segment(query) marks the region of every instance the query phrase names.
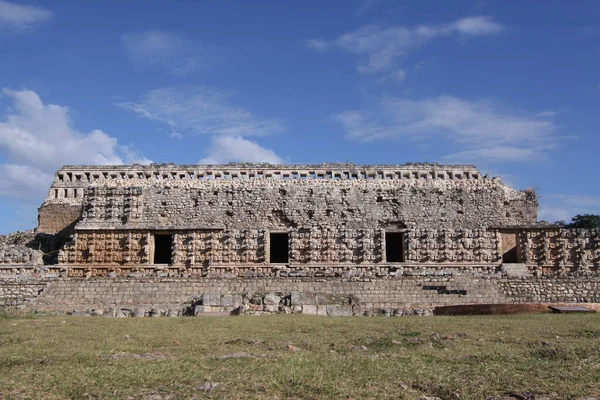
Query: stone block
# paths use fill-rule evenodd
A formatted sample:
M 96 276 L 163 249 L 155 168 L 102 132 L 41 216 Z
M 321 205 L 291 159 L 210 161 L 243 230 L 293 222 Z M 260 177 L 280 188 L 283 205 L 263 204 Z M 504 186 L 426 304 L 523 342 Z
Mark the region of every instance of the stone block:
M 264 311 L 268 312 L 275 313 L 279 311 L 279 304 L 265 304 L 264 307 Z
M 526 264 L 514 263 L 502 263 L 501 270 L 502 274 L 508 277 L 532 277 L 532 273 L 529 270 Z
M 281 301 L 281 297 L 273 293 L 269 293 L 267 294 L 266 294 L 263 300 L 265 305 L 279 305 L 280 301 Z
M 207 306 L 221 306 L 221 293 L 207 292 L 202 295 L 202 305 Z
M 241 295 L 235 295 L 227 294 L 222 296 L 221 301 L 221 306 L 226 307 L 236 307 L 242 304 L 242 299 Z
M 211 306 L 197 305 L 194 308 L 194 316 L 196 316 L 203 313 L 210 312 L 210 310 Z
M 317 305 L 327 305 L 328 302 L 327 295 L 323 293 L 316 293 L 315 296 L 315 301 Z
M 352 308 L 351 306 L 333 305 L 327 305 L 326 308 L 327 315 L 332 316 L 351 316 L 353 315 Z
M 109 308 L 107 309 L 106 309 L 103 315 L 105 317 L 116 317 L 117 311 L 115 308 Z
M 146 313 L 146 312 L 144 308 L 137 308 L 133 310 L 132 316 L 135 317 L 144 317 Z
M 120 308 L 122 309 L 117 309 L 115 313 L 115 317 L 119 318 L 130 317 L 131 315 L 131 311 L 132 310 L 128 309 Z
M 258 294 L 253 293 L 250 295 L 249 293 L 246 297 L 248 300 L 249 304 L 256 305 L 262 305 L 263 303 L 263 297 Z
M 302 293 L 297 291 L 293 291 L 290 293 L 290 297 L 291 305 L 301 305 L 303 304 L 302 299 L 301 297 Z
M 315 293 L 308 293 L 305 292 L 301 293 L 300 298 L 301 304 L 306 305 L 318 305 L 317 296 Z
M 302 313 L 304 314 L 313 315 L 317 315 L 317 306 L 315 305 L 303 305 L 302 308 Z
M 149 316 L 152 317 L 160 317 L 164 314 L 164 310 L 157 308 L 152 308 L 149 313 Z

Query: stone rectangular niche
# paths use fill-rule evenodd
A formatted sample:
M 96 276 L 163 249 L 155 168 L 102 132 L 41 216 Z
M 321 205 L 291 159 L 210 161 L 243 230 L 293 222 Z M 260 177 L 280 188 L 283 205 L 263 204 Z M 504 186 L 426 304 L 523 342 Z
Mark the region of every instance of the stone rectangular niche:
M 172 254 L 173 234 L 164 234 L 154 234 L 154 264 L 172 264 Z
M 404 251 L 404 238 L 402 232 L 385 232 L 385 244 L 386 261 L 394 263 L 397 262 L 405 262 Z
M 289 263 L 289 240 L 288 233 L 284 232 L 276 233 L 278 232 L 271 232 L 269 236 L 269 263 Z

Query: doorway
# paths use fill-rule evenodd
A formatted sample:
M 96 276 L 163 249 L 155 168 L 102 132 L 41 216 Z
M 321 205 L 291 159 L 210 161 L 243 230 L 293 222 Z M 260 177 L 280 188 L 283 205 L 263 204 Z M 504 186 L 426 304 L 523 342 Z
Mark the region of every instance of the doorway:
M 502 247 L 501 251 L 502 255 L 502 263 L 519 263 L 518 242 L 518 236 L 517 232 L 501 232 Z
M 154 264 L 172 264 L 172 249 L 173 235 L 169 234 L 155 234 L 154 239 Z
M 386 258 L 386 262 L 404 262 L 404 247 L 403 232 L 385 232 Z
M 269 253 L 270 257 L 269 262 L 272 263 L 289 263 L 289 250 L 288 233 L 270 233 L 270 242 Z

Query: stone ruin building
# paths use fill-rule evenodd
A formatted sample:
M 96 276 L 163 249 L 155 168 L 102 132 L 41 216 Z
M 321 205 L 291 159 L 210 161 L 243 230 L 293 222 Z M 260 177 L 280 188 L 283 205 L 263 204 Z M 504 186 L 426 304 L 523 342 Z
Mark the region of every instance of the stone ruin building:
M 521 191 L 506 186 L 500 179 L 483 176 L 474 166 L 421 163 L 400 165 L 360 165 L 348 164 L 294 165 L 249 164 L 189 165 L 162 164 L 121 166 L 65 166 L 56 173 L 48 195 L 39 211 L 38 234 L 60 239 L 49 264 L 40 268 L 49 276 L 65 280 L 153 277 L 157 278 L 204 279 L 204 292 L 234 279 L 262 279 L 261 290 L 279 281 L 288 290 L 295 290 L 294 279 L 315 283 L 321 278 L 345 282 L 376 279 L 427 277 L 444 283 L 450 277 L 478 277 L 508 276 L 525 279 L 547 276 L 592 276 L 593 286 L 564 301 L 597 301 L 600 258 L 600 232 L 573 230 L 537 223 L 537 194 L 532 190 Z M 24 265 L 40 256 L 20 254 L 20 260 L 0 256 L 0 273 L 31 273 Z M 465 295 L 467 290 L 451 284 L 427 284 L 421 279 L 420 285 L 439 294 Z M 461 302 L 513 301 L 505 298 L 485 298 L 483 286 L 478 296 Z M 458 297 L 451 301 L 439 300 L 440 304 L 461 304 Z M 500 290 L 512 294 L 512 286 Z M 383 294 L 378 304 L 387 304 Z M 223 293 L 240 289 L 224 288 Z M 355 294 L 350 287 L 345 293 Z
M 506 263 L 523 263 L 542 270 L 597 267 L 598 238 L 595 233 L 572 232 L 537 226 L 537 199 L 534 191 L 519 191 L 506 186 L 497 178 L 484 177 L 474 166 L 425 164 L 360 166 L 351 164 L 285 165 L 240 164 L 213 166 L 157 165 L 148 166 L 66 166 L 57 172 L 48 197 L 40 209 L 38 231 L 52 234 L 67 230 L 73 237 L 59 252 L 58 263 L 69 267 L 74 276 L 94 265 L 94 275 L 112 271 L 124 273 L 141 268 L 159 268 L 192 273 L 209 272 L 219 274 L 257 272 L 265 274 L 311 270 L 343 271 L 410 266 L 474 266 L 479 268 Z

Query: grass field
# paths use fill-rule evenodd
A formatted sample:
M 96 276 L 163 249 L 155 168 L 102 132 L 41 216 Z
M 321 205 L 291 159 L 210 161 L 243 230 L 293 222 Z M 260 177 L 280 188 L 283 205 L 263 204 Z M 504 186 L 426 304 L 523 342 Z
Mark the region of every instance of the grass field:
M 0 392 L 8 399 L 106 399 L 272 398 L 323 399 L 399 398 L 416 399 L 422 396 L 436 396 L 443 399 L 481 399 L 513 393 L 527 399 L 527 391 L 538 398 L 564 399 L 600 395 L 600 314 L 584 315 L 537 314 L 533 315 L 459 317 L 316 317 L 296 315 L 249 317 L 166 318 L 115 319 L 96 317 L 0 318 Z

